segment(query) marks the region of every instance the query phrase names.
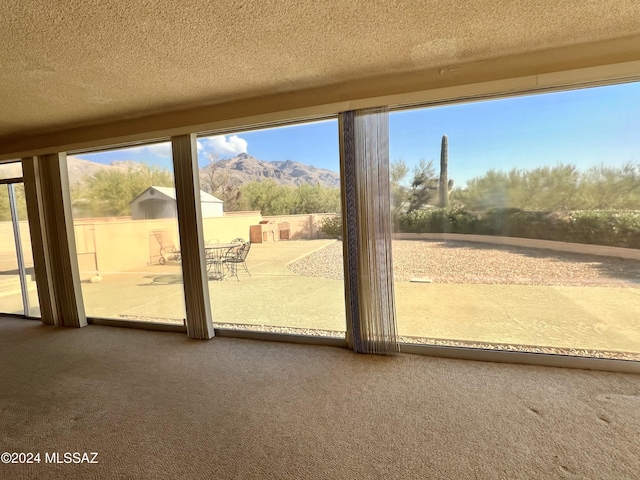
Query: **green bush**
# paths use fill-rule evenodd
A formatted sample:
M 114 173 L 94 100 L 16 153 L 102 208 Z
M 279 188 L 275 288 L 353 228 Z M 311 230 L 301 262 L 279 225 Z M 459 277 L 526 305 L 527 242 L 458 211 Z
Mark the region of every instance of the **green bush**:
M 447 216 L 448 222 L 452 229 L 451 232 L 462 233 L 472 233 L 475 231 L 477 222 L 476 218 L 464 209 L 459 207 L 448 210 Z
M 640 212 L 632 211 L 611 212 L 605 211 L 572 211 L 569 218 L 570 234 L 578 243 L 588 243 L 631 248 L 640 248 Z
M 318 227 L 321 232 L 326 236 L 330 238 L 337 238 L 342 236 L 342 221 L 341 216 L 337 215 L 333 217 L 325 217 L 320 220 Z
M 408 213 L 400 214 L 398 218 L 398 228 L 400 232 L 417 233 L 473 233 L 474 229 L 475 221 L 474 217 L 465 210 L 461 208 L 443 209 L 445 208 L 434 208 L 423 210 L 415 210 Z
M 538 212 L 525 211 L 513 208 L 505 209 L 491 209 L 473 214 L 461 208 L 446 210 L 448 209 L 434 209 L 414 211 L 409 213 L 400 214 L 398 218 L 398 228 L 400 232 L 415 233 L 470 233 L 484 235 L 506 236 L 580 243 L 631 248 L 640 248 L 640 211 L 606 211 Z
M 415 210 L 408 213 L 403 213 L 398 215 L 398 227 L 400 232 L 413 233 L 420 233 L 431 232 L 429 218 L 430 220 L 430 216 L 426 211 L 420 210 Z
M 521 211 L 520 209 L 512 208 L 491 208 L 480 214 L 476 214 L 476 234 L 493 235 L 501 235 L 508 236 L 513 229 L 512 220 L 515 215 Z

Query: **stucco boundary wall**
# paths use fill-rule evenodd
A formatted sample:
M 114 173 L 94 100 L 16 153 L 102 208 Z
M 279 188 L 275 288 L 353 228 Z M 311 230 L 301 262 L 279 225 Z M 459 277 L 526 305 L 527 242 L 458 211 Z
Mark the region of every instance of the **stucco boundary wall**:
M 132 220 L 126 217 L 115 219 L 93 219 L 89 222 L 85 219 L 79 219 L 74 226 L 79 268 L 82 280 L 88 279 L 98 271 L 102 274 L 127 271 L 159 263 L 161 247 L 172 247 L 179 248 L 179 236 L 177 219 Z M 248 212 L 238 215 L 203 219 L 204 241 L 228 242 L 237 237 L 248 238 L 250 225 L 259 223 L 261 216 L 258 212 Z
M 330 217 L 335 217 L 336 213 L 318 213 L 316 214 L 284 215 L 282 216 L 263 216 L 262 221 L 273 221 L 276 225 L 282 223 L 289 223 L 290 229 L 289 238 L 292 240 L 324 238 L 323 234 L 319 229 L 319 223 L 323 218 Z
M 90 224 L 82 220 L 74 225 L 76 245 L 80 275 L 82 280 L 89 278 L 97 272 L 104 273 L 127 271 L 158 262 L 160 255 L 160 248 L 178 244 L 178 228 L 176 219 L 134 220 L 120 218 L 115 221 L 94 221 Z
M 468 234 L 426 233 L 394 233 L 392 239 L 401 240 L 453 240 L 491 244 L 543 249 L 566 252 L 623 258 L 627 259 L 640 260 L 640 250 L 627 248 L 564 242 L 523 238 L 515 237 L 491 236 Z
M 224 217 L 216 217 L 206 218 L 202 219 L 203 225 L 204 238 L 206 242 L 213 242 L 226 243 L 236 238 L 249 239 L 249 234 L 250 226 L 257 224 L 263 219 L 259 211 L 247 211 L 245 212 L 225 212 Z
M 87 280 L 98 272 L 105 274 L 128 271 L 151 265 L 157 264 L 160 258 L 160 241 L 164 247 L 179 246 L 179 239 L 177 219 L 133 220 L 129 217 L 77 219 L 74 226 L 79 268 L 82 280 Z M 205 241 L 225 243 L 235 238 L 249 239 L 250 226 L 259 224 L 263 220 L 274 221 L 276 225 L 284 222 L 289 223 L 290 240 L 315 239 L 323 236 L 316 226 L 322 218 L 335 216 L 335 214 L 319 214 L 263 217 L 258 210 L 244 212 L 226 212 L 224 217 L 203 218 L 203 231 Z

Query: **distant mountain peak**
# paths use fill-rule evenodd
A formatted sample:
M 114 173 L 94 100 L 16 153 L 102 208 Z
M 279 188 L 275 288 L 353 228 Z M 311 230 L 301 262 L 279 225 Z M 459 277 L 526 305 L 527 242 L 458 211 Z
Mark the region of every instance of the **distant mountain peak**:
M 333 171 L 316 167 L 291 160 L 264 162 L 244 152 L 230 158 L 211 163 L 200 169 L 201 178 L 205 178 L 214 168 L 218 174 L 228 175 L 230 184 L 240 185 L 254 181 L 265 181 L 270 180 L 279 184 L 294 186 L 306 183 L 314 185 L 320 185 L 332 188 L 339 188 L 340 182 L 339 174 Z M 102 164 L 70 156 L 68 158 L 70 182 L 74 184 L 86 177 L 91 176 L 100 171 L 111 170 L 127 171 L 131 169 L 141 168 L 142 164 L 131 160 L 122 160 L 114 161 L 109 164 Z
M 119 160 L 115 161 L 113 161 L 109 164 L 112 166 L 121 167 L 137 167 L 141 164 L 140 163 L 132 160 Z
M 238 185 L 254 181 L 272 180 L 280 184 L 293 186 L 308 183 L 314 185 L 321 185 L 332 188 L 339 188 L 339 173 L 290 160 L 267 162 L 256 158 L 247 153 L 243 152 L 232 158 L 217 161 L 202 168 L 200 173 L 207 174 L 214 168 L 218 171 L 229 173 L 229 182 Z

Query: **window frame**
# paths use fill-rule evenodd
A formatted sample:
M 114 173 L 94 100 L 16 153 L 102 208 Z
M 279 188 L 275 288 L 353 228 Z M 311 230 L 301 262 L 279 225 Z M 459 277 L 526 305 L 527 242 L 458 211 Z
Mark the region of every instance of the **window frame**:
M 207 128 L 191 127 L 186 126 L 170 130 L 159 136 L 149 133 L 134 133 L 127 139 L 80 140 L 59 150 L 67 150 L 69 155 L 118 148 L 123 148 L 167 140 L 174 135 L 193 135 L 197 138 L 208 136 L 260 130 L 277 126 L 292 125 L 335 117 L 346 111 L 368 107 L 389 106 L 389 111 L 393 112 L 423 107 L 455 104 L 557 92 L 640 81 L 639 66 L 638 62 L 627 63 L 511 78 L 473 84 L 450 86 L 417 92 L 403 93 L 288 111 L 270 113 L 215 122 Z M 584 357 L 574 357 L 506 351 L 491 351 L 461 347 L 447 347 L 407 344 L 400 344 L 400 352 L 464 359 L 516 363 L 640 373 L 640 362 Z M 215 328 L 215 335 L 230 337 L 342 346 L 346 346 L 346 340 L 287 335 L 263 332 L 248 332 Z M 139 325 L 135 322 L 90 318 L 89 323 L 186 332 L 186 326 Z

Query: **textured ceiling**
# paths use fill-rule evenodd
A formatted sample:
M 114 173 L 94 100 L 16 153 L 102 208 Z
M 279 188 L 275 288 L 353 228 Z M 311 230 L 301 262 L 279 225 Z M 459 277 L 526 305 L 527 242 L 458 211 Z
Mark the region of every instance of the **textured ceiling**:
M 76 126 L 117 121 L 169 111 L 321 87 L 331 88 L 338 83 L 529 53 L 564 46 L 593 43 L 618 38 L 640 36 L 640 2 L 636 0 L 388 0 L 219 0 L 215 1 L 181 0 L 71 0 L 59 1 L 11 0 L 0 3 L 0 142 L 41 132 L 62 130 Z

